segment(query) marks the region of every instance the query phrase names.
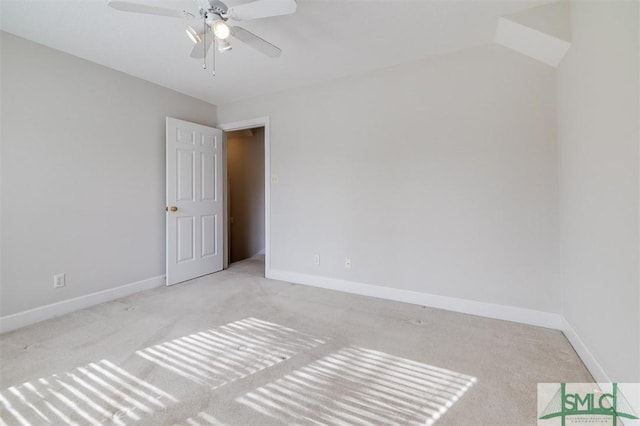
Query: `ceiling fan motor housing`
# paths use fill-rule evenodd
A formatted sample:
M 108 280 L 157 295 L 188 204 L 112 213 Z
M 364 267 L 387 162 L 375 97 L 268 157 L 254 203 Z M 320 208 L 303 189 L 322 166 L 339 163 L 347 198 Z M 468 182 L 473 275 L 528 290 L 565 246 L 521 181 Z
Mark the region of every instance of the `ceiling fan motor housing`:
M 207 12 L 217 15 L 220 18 L 225 15 L 228 11 L 228 7 L 222 2 L 218 0 L 210 0 L 209 2 L 210 6 Z

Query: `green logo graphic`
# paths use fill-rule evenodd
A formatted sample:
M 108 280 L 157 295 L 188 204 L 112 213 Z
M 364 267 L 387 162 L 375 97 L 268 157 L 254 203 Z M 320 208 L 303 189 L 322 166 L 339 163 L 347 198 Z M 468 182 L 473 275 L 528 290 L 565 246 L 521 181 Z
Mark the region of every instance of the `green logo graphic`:
M 617 383 L 613 383 L 611 393 L 602 393 L 598 392 L 584 393 L 567 393 L 565 383 L 561 383 L 560 387 L 544 410 L 539 419 L 542 420 L 560 417 L 562 426 L 565 426 L 566 418 L 570 416 L 582 416 L 587 415 L 608 416 L 612 417 L 613 426 L 617 426 L 618 418 L 623 418 L 635 420 L 639 419 L 633 411 L 631 406 L 623 394 L 619 391 Z

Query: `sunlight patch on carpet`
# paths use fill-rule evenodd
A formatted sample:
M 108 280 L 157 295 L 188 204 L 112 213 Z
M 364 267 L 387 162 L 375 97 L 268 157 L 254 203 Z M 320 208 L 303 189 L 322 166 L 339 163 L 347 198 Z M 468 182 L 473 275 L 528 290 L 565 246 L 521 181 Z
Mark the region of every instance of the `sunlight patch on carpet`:
M 312 349 L 326 342 L 312 336 L 284 326 L 253 318 L 247 318 L 213 329 L 196 333 L 146 348 L 135 353 L 141 357 L 194 382 L 208 386 L 214 389 L 243 378 L 285 361 L 302 351 Z
M 268 416 L 289 424 L 366 425 L 375 424 L 430 425 L 442 416 L 476 381 L 474 377 L 453 371 L 398 357 L 381 352 L 357 347 L 348 347 L 312 363 L 284 377 L 239 397 L 236 401 Z
M 76 424 L 101 426 L 106 423 L 121 425 L 140 420 L 144 416 L 166 408 L 165 402 L 173 403 L 178 401 L 171 395 L 106 360 L 102 360 L 68 372 L 34 380 L 18 386 L 12 386 L 0 393 L 0 425 L 43 425 Z

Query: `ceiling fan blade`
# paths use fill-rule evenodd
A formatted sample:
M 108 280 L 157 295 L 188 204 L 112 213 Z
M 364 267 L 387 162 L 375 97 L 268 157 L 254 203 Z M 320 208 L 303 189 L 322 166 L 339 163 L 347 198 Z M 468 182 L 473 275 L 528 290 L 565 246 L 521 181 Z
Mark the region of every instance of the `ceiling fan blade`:
M 256 35 L 241 27 L 235 26 L 230 27 L 232 36 L 258 51 L 270 57 L 279 57 L 282 53 L 281 49 Z
M 109 6 L 117 10 L 121 11 L 145 14 L 181 18 L 192 18 L 194 15 L 188 12 L 179 10 L 170 9 L 125 1 L 115 1 L 115 0 L 108 3 Z
M 191 58 L 200 59 L 204 58 L 205 52 L 209 50 L 213 42 L 214 36 L 208 28 L 206 36 L 206 42 L 204 35 L 200 34 L 201 39 L 196 45 L 195 43 L 190 55 Z
M 295 0 L 258 0 L 253 2 L 243 4 L 229 8 L 226 16 L 233 20 L 242 21 L 282 15 L 292 14 L 296 11 L 297 5 Z

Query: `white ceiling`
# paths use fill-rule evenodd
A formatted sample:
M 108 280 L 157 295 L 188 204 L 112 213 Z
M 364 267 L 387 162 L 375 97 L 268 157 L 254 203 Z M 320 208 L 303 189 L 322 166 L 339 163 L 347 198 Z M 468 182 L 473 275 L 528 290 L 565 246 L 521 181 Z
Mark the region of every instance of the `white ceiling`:
M 281 48 L 284 52 L 280 58 L 268 58 L 237 41 L 233 42 L 233 50 L 217 57 L 217 77 L 202 69 L 202 61 L 188 57 L 193 46 L 185 34 L 186 20 L 121 12 L 107 6 L 108 0 L 61 1 L 55 0 L 0 0 L 1 28 L 8 32 L 218 105 L 265 94 L 444 54 L 473 46 L 494 42 L 497 17 L 549 2 L 544 0 L 440 0 L 378 0 L 342 1 L 298 0 L 297 12 L 291 15 L 244 22 L 238 24 Z M 166 1 L 132 0 L 137 2 L 170 8 L 191 10 L 196 15 L 198 9 L 193 0 L 176 0 Z M 243 0 L 228 0 L 228 6 L 247 2 Z

